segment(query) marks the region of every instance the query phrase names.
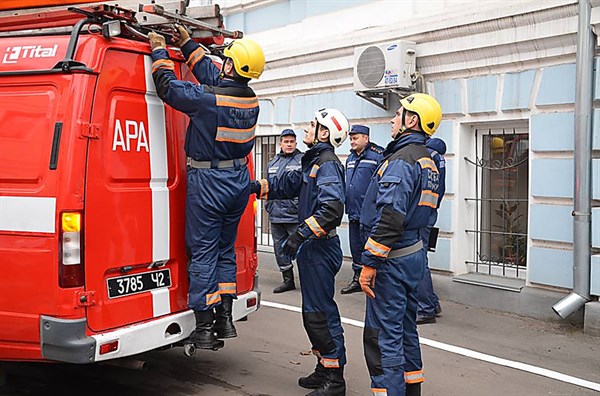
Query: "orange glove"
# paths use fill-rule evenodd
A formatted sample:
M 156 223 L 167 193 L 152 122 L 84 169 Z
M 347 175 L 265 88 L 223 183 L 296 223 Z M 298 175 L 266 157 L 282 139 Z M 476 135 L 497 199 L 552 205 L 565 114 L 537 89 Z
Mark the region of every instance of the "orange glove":
M 365 294 L 371 298 L 375 299 L 375 295 L 372 289 L 375 285 L 375 279 L 377 270 L 373 267 L 363 265 L 360 275 L 359 282 L 362 289 Z

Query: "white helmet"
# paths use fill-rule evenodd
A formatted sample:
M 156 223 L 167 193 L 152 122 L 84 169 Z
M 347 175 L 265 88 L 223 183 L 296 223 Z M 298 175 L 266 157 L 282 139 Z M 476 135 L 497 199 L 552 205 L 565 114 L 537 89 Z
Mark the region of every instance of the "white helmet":
M 318 124 L 322 125 L 328 129 L 330 133 L 329 139 L 331 144 L 336 148 L 342 145 L 348 136 L 349 124 L 347 119 L 340 111 L 335 109 L 325 108 L 315 112 L 315 117 Z

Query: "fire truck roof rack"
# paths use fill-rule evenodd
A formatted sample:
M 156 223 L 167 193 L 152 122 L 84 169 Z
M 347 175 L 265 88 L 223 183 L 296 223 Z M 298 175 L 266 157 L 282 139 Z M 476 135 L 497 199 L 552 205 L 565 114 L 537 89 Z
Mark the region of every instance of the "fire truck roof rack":
M 70 39 L 65 58 L 52 69 L 45 71 L 31 71 L 25 74 L 34 74 L 38 72 L 93 72 L 87 66 L 74 60 L 78 39 L 84 26 L 92 26 L 101 27 L 103 36 L 109 38 L 118 36 L 140 41 L 146 41 L 148 32 L 153 31 L 163 34 L 170 43 L 175 24 L 184 25 L 190 32 L 193 39 L 206 46 L 212 45 L 215 52 L 220 50 L 225 38 L 235 39 L 243 37 L 242 31 L 231 31 L 224 29 L 222 16 L 218 5 L 187 7 L 187 1 L 180 1 L 173 12 L 158 4 L 138 5 L 138 11 L 116 5 L 106 3 L 80 7 L 33 9 L 9 13 L 0 13 L 0 37 L 45 34 L 70 31 Z

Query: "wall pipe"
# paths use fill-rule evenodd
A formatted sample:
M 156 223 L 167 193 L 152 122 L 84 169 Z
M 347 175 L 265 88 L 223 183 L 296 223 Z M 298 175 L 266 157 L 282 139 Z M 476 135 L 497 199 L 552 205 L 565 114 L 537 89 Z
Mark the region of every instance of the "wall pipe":
M 576 58 L 575 134 L 574 157 L 574 209 L 572 213 L 573 217 L 573 292 L 555 304 L 552 308 L 561 318 L 565 319 L 585 305 L 590 299 L 591 243 L 591 187 L 592 127 L 593 69 L 595 45 L 594 35 L 591 24 L 591 5 L 590 0 L 578 0 L 578 38 Z

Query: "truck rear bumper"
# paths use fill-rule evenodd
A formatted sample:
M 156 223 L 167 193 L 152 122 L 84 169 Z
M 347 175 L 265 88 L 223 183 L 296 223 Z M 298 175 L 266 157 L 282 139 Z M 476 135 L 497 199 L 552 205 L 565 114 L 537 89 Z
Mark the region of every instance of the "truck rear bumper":
M 179 313 L 155 319 L 150 321 L 121 328 L 117 330 L 86 336 L 87 319 L 67 320 L 42 315 L 40 322 L 42 356 L 46 359 L 81 364 L 109 360 L 134 355 L 176 343 L 189 337 L 195 327 L 195 318 L 192 309 Z M 233 305 L 233 314 L 234 320 L 238 320 L 257 310 L 259 305 L 260 297 L 260 292 L 256 290 L 238 296 Z M 109 344 L 115 345 L 116 341 L 116 350 L 101 354 L 101 346 Z

